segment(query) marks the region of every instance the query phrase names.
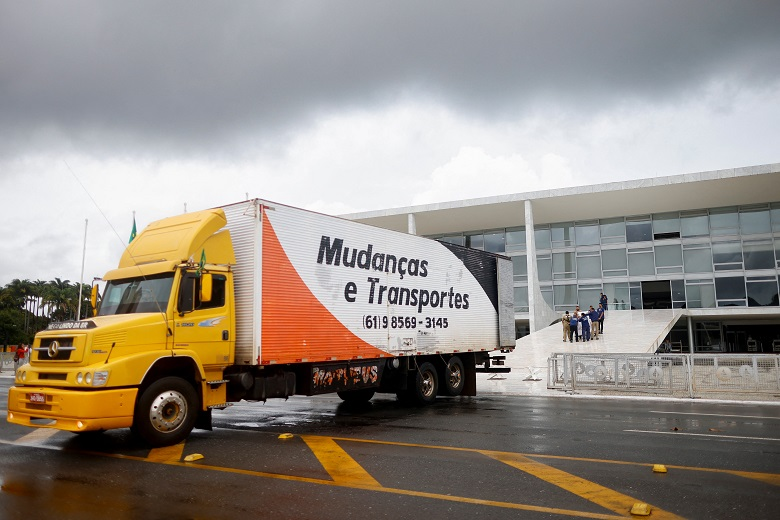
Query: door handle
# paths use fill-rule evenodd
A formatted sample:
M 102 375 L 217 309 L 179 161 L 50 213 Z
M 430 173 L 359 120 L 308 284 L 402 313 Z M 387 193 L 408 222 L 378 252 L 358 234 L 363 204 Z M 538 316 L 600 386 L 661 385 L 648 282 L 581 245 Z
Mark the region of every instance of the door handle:
M 229 331 L 227 330 L 223 330 L 222 333 L 222 340 L 224 341 L 228 341 L 229 339 Z

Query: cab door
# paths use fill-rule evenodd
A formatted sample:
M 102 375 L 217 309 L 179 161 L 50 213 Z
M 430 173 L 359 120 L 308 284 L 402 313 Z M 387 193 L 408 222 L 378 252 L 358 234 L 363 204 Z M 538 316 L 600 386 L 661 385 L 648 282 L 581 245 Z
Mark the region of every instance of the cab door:
M 174 350 L 190 350 L 195 352 L 204 366 L 213 365 L 224 365 L 232 362 L 231 356 L 233 339 L 231 308 L 229 302 L 227 275 L 219 273 L 199 273 L 194 271 L 184 273 L 181 278 L 175 314 L 174 343 Z M 206 282 L 211 285 L 209 298 L 204 298 L 202 289 Z

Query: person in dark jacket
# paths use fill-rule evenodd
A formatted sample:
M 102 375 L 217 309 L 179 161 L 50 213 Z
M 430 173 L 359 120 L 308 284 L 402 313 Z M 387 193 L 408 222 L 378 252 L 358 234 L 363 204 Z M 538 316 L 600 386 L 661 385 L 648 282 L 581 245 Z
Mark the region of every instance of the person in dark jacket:
M 590 319 L 591 324 L 592 336 L 593 339 L 598 340 L 599 336 L 599 320 L 598 322 L 599 317 L 597 312 L 592 305 L 589 308 L 588 315 Z
M 590 341 L 591 332 L 591 326 L 590 319 L 587 312 L 583 312 L 580 318 L 580 322 L 582 326 L 582 331 L 583 341 Z
M 575 341 L 579 343 L 578 324 L 578 314 L 576 310 L 570 320 L 570 332 L 569 341 L 572 342 L 572 337 L 574 337 Z

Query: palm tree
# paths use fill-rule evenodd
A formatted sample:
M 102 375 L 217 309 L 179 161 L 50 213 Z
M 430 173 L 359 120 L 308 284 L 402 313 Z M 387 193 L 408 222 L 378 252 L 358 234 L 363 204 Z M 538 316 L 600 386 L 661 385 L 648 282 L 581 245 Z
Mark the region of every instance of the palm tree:
M 73 298 L 71 296 L 71 286 L 69 280 L 62 280 L 59 278 L 55 278 L 54 281 L 50 281 L 47 285 L 46 293 L 47 295 L 47 303 L 50 309 L 50 313 L 49 318 L 60 321 L 66 319 L 69 315 L 70 307 L 72 307 Z

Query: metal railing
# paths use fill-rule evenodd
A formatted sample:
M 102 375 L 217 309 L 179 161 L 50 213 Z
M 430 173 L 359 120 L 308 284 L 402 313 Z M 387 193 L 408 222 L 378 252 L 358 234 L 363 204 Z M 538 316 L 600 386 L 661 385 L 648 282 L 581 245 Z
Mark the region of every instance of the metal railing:
M 19 366 L 27 362 L 27 357 L 23 358 L 15 362 L 15 352 L 0 352 L 0 373 L 13 374 Z
M 780 355 L 738 354 L 595 354 L 557 353 L 548 358 L 548 388 L 572 391 L 581 390 L 595 390 L 612 393 L 641 393 L 693 398 L 711 397 L 722 398 L 733 395 L 752 395 L 770 399 L 780 399 Z

